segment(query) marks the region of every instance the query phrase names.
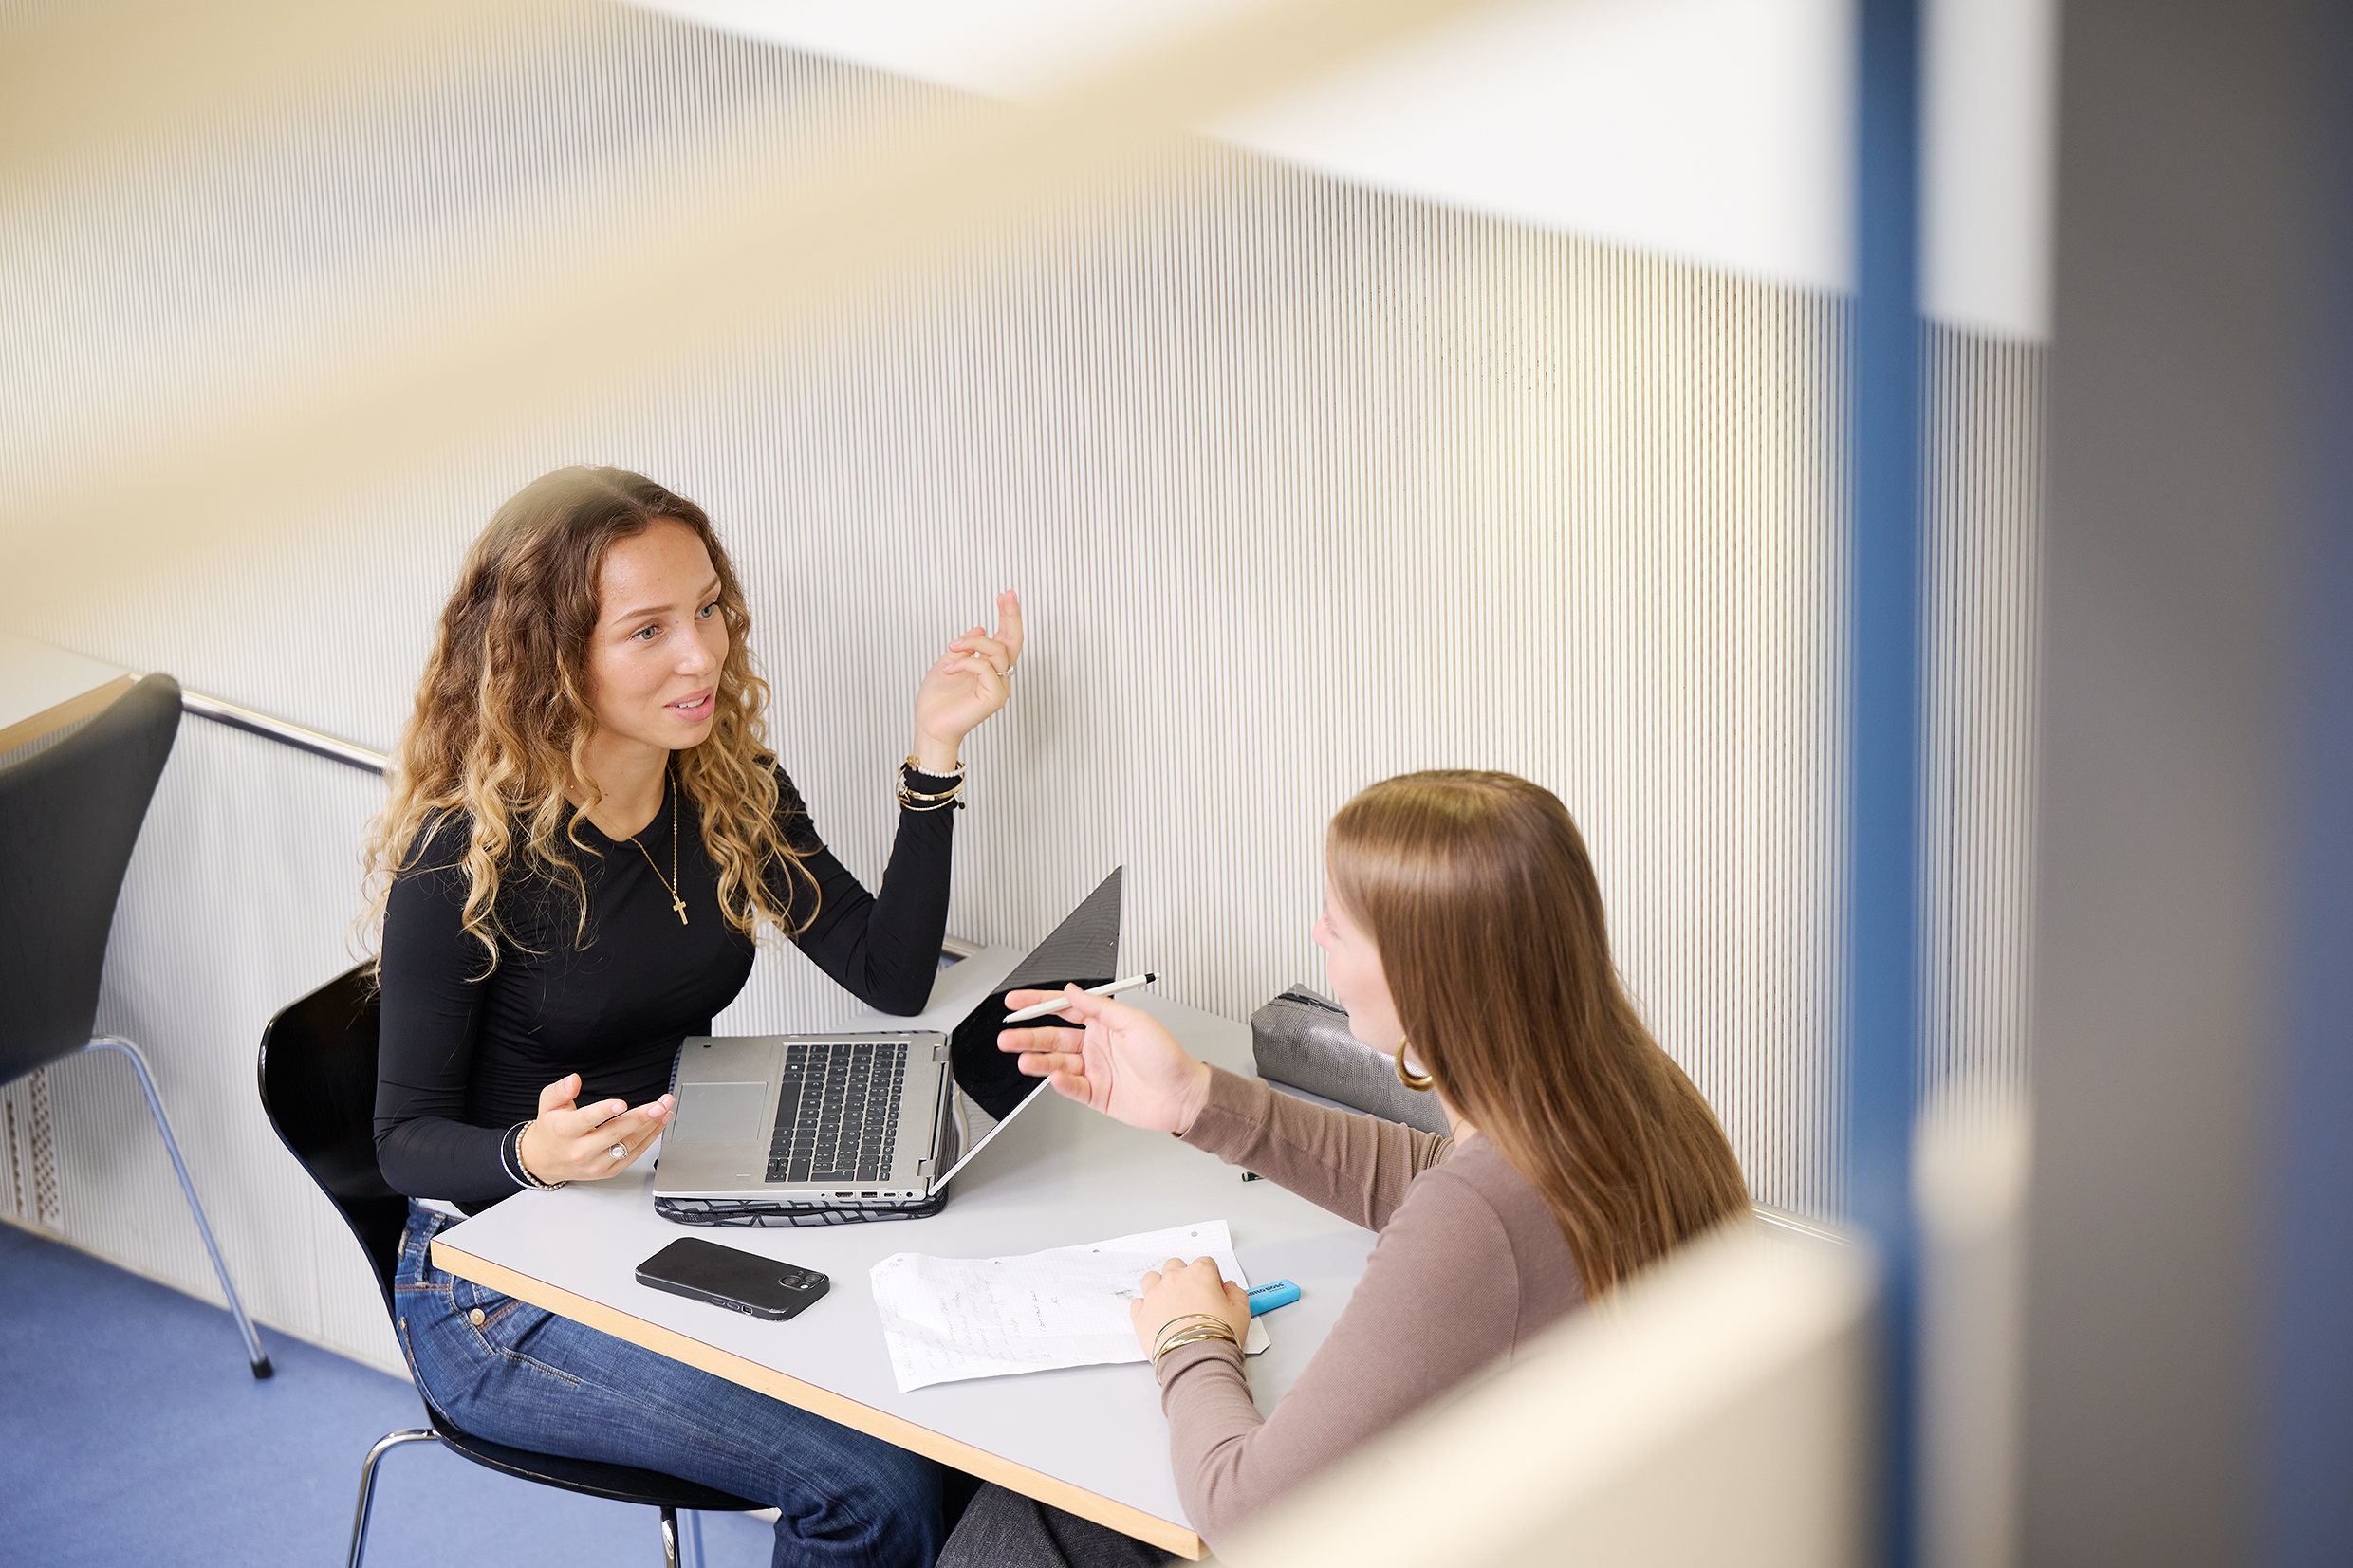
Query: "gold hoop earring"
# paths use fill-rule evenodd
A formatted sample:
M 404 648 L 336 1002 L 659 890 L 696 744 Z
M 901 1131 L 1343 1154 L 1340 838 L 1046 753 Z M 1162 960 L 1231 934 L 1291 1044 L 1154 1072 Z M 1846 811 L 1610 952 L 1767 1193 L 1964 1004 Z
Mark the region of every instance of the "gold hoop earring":
M 1401 1039 L 1395 1055 L 1395 1065 L 1397 1077 L 1401 1084 L 1410 1090 L 1423 1093 L 1435 1087 L 1435 1078 L 1426 1074 L 1415 1074 L 1408 1069 L 1405 1060 L 1408 1042 Z

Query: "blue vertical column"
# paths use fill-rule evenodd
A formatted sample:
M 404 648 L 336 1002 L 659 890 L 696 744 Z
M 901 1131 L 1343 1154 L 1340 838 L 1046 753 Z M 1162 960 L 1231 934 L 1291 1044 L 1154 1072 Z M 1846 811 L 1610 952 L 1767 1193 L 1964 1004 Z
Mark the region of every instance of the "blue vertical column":
M 1918 255 L 1919 0 L 1860 0 L 1856 84 L 1855 277 L 1849 360 L 1850 564 L 1848 998 L 1845 1173 L 1850 1215 L 1876 1242 L 1884 1268 L 1880 1561 L 1897 1568 L 1914 1559 L 1917 1300 L 1910 1154 L 1918 1098 L 1918 681 L 1921 547 Z
M 2288 636 L 2282 737 L 2287 783 L 2276 859 L 2283 876 L 2281 1031 L 2270 1111 L 2273 1126 L 2270 1236 L 2273 1252 L 2267 1340 L 2270 1422 L 2264 1452 L 2266 1559 L 2277 1568 L 2332 1568 L 2353 1561 L 2353 105 L 2342 85 L 2353 76 L 2353 14 L 2325 5 L 2307 12 L 2314 32 L 2303 51 L 2312 81 L 2304 153 L 2311 184 L 2302 211 L 2308 254 L 2305 316 L 2297 335 L 2307 353 L 2301 439 L 2308 458 L 2302 516 L 2290 526 L 2280 587 Z

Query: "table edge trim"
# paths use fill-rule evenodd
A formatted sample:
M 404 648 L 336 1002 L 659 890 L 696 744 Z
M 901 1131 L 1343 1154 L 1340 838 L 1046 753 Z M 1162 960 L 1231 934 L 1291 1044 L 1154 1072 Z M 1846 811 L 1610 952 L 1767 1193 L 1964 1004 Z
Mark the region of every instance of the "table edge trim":
M 434 1266 L 845 1426 L 1197 1561 L 1207 1553 L 1198 1534 L 1121 1503 L 1033 1469 L 606 1304 L 467 1252 L 439 1236 L 431 1243 Z

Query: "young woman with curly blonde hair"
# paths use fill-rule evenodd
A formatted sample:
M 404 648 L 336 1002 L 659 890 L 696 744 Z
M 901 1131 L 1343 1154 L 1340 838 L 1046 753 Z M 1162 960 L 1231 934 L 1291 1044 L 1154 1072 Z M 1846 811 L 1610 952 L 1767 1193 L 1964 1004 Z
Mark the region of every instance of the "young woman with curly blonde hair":
M 525 1189 L 617 1174 L 637 1160 L 668 1118 L 667 1078 L 680 1040 L 703 1032 L 744 985 L 763 929 L 787 937 L 848 991 L 886 1012 L 920 1011 L 938 968 L 963 735 L 1004 705 L 1022 637 L 1018 600 L 1001 594 L 997 634 L 975 627 L 951 640 L 919 683 L 895 844 L 880 891 L 870 895 L 827 849 L 764 733 L 767 692 L 746 646 L 750 620 L 735 572 L 702 509 L 650 480 L 615 469 L 567 469 L 541 478 L 505 504 L 471 550 L 442 618 L 371 845 L 373 908 L 382 918 L 378 1160 L 396 1190 L 474 1211 Z M 929 1564 L 943 1537 L 939 1468 L 928 1461 L 432 1267 L 428 1246 L 449 1216 L 414 1202 L 396 1284 L 403 1351 L 435 1403 L 469 1432 L 528 1449 L 653 1467 L 777 1505 L 776 1563 Z

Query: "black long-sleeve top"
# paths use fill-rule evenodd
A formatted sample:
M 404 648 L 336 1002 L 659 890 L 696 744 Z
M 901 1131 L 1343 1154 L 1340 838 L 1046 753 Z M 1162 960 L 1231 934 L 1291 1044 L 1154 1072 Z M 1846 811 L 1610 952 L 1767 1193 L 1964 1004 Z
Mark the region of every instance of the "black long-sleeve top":
M 501 932 L 497 967 L 485 976 L 486 949 L 462 928 L 470 818 L 446 819 L 389 893 L 381 945 L 381 1016 L 375 1134 L 380 1171 L 397 1191 L 479 1208 L 519 1190 L 501 1154 L 507 1131 L 537 1115 L 540 1089 L 576 1070 L 584 1078 L 577 1104 L 619 1098 L 634 1107 L 664 1093 L 680 1040 L 709 1032 L 713 1018 L 737 995 L 752 968 L 753 942 L 724 920 L 695 802 L 677 790 L 676 876 L 689 919 L 682 924 L 660 879 L 671 871 L 670 804 L 638 839 L 646 854 L 580 820 L 577 837 L 598 853 L 574 855 L 586 887 L 586 927 L 579 929 L 580 901 L 568 882 L 511 868 L 502 878 L 495 905 Z M 825 849 L 792 782 L 778 769 L 778 825 L 818 884 L 773 867 L 767 885 L 777 907 L 789 907 L 797 946 L 845 989 L 880 1010 L 904 1015 L 922 1010 L 936 974 L 950 887 L 953 810 L 902 811 L 879 896 L 873 895 Z M 949 787 L 916 774 L 910 786 L 927 794 Z

